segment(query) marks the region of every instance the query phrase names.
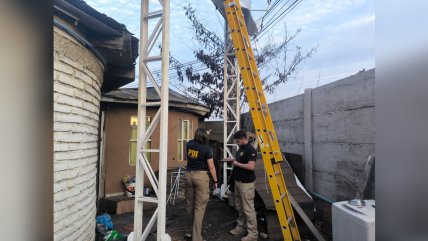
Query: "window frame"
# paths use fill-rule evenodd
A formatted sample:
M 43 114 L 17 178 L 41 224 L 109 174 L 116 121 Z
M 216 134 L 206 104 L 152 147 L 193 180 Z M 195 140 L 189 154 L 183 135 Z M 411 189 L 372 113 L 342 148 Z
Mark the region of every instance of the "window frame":
M 133 134 L 132 132 L 133 130 L 131 129 L 131 137 L 129 143 L 128 161 L 128 165 L 133 166 L 135 166 L 137 161 L 138 161 L 137 153 L 137 148 L 135 147 L 135 153 L 130 153 L 134 151 L 134 150 L 131 150 L 132 146 L 132 145 L 137 146 L 138 134 L 138 116 L 131 116 L 130 119 L 130 124 L 131 128 L 135 128 L 136 128 L 137 132 L 136 134 L 136 138 L 133 138 Z M 152 121 L 151 116 L 146 116 L 146 130 Z M 148 139 L 147 143 L 146 144 L 145 149 L 151 149 L 151 139 Z M 151 153 L 146 153 L 146 156 L 150 164 L 151 160 Z M 132 163 L 132 157 L 135 157 L 135 163 Z M 136 124 L 134 125 L 137 127 L 133 127 L 133 120 Z
M 189 119 L 179 119 L 178 122 L 179 131 L 178 129 L 177 151 L 177 160 L 180 161 L 184 161 L 185 143 L 186 143 L 192 139 L 193 127 L 193 121 Z M 185 130 L 187 130 L 186 134 Z

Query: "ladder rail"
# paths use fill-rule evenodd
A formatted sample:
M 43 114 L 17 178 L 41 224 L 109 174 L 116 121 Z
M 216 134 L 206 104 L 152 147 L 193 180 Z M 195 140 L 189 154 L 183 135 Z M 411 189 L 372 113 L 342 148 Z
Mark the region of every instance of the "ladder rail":
M 263 160 L 268 177 L 269 183 L 283 234 L 284 240 L 291 241 L 301 241 L 287 189 L 280 164 L 283 160 L 271 117 L 255 60 L 244 18 L 239 1 L 227 0 L 224 3 L 227 20 L 232 37 L 232 41 L 242 76 L 243 84 L 247 97 L 260 148 L 262 152 Z
M 264 91 L 256 91 L 259 90 L 263 90 L 262 84 L 258 72 L 257 66 L 254 57 L 253 51 L 249 42 L 248 34 L 245 25 L 242 21 L 236 20 L 235 22 L 232 17 L 233 25 L 240 29 L 235 29 L 231 30 L 232 37 L 238 59 L 238 64 L 240 61 L 240 68 L 243 79 L 249 80 L 249 83 L 244 83 L 244 86 L 250 106 L 254 106 L 250 109 L 253 119 L 256 117 L 262 125 L 263 130 L 259 128 L 256 128 L 256 135 L 258 132 L 259 141 L 261 141 L 261 150 L 271 154 L 273 153 L 276 161 L 278 162 L 282 161 L 282 156 L 280 152 L 272 152 L 275 150 L 280 150 L 279 145 L 277 141 L 275 131 L 269 136 L 267 129 L 274 130 L 273 124 L 267 104 L 263 107 L 261 103 L 267 103 L 264 93 Z M 258 114 L 258 116 L 253 116 L 254 112 L 260 112 L 264 109 L 266 109 L 266 117 L 260 119 L 259 116 L 263 117 L 263 114 Z M 231 11 L 229 15 L 239 15 L 240 12 L 242 16 L 242 9 L 239 13 L 235 8 L 235 12 Z M 263 145 L 268 139 L 270 143 Z M 235 5 L 231 5 L 230 7 L 237 6 Z M 249 58 L 253 58 L 251 62 Z M 246 68 L 241 66 L 248 66 Z M 234 39 L 233 36 L 237 36 Z M 237 49 L 236 46 L 240 46 Z M 245 44 L 246 41 L 248 45 Z

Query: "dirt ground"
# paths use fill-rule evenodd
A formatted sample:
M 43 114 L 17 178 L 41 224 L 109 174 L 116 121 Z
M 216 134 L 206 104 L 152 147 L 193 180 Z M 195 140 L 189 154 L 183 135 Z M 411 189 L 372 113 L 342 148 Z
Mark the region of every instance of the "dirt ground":
M 236 220 L 238 216 L 235 210 L 227 204 L 227 203 L 216 198 L 212 198 L 207 205 L 203 226 L 202 236 L 207 241 L 213 241 L 217 240 L 228 241 L 239 241 L 243 236 L 234 236 L 229 233 L 229 230 L 233 229 L 236 224 Z M 167 210 L 166 231 L 174 241 L 185 240 L 186 225 L 187 223 L 185 205 L 184 199 L 176 201 L 175 206 L 168 205 Z M 133 212 L 120 215 L 111 215 L 116 230 L 124 234 L 129 234 L 133 228 Z M 150 211 L 145 211 L 144 216 L 143 226 L 146 225 L 154 210 Z M 156 241 L 156 233 L 152 231 L 147 240 L 152 241 Z M 265 239 L 259 238 L 260 241 Z

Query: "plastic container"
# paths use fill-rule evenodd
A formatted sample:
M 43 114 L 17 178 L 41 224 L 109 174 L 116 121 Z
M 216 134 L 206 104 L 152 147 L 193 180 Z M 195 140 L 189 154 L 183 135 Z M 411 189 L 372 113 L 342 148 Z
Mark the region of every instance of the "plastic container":
M 365 206 L 358 206 L 350 205 L 347 201 L 337 202 L 333 204 L 332 209 L 333 241 L 375 241 L 375 200 L 365 200 Z

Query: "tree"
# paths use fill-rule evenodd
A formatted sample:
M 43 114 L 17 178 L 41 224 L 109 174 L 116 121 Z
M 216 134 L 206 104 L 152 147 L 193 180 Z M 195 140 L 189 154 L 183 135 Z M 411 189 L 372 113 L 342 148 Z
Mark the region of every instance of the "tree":
M 181 83 L 189 83 L 186 85 L 182 85 L 183 91 L 194 98 L 209 106 L 210 110 L 208 116 L 222 117 L 223 113 L 223 86 L 224 82 L 223 77 L 223 70 L 224 42 L 216 33 L 206 28 L 200 21 L 194 8 L 190 5 L 184 6 L 185 14 L 189 20 L 193 31 L 193 37 L 200 45 L 198 49 L 194 50 L 194 55 L 205 67 L 201 69 L 195 69 L 191 66 L 183 66 L 175 59 L 171 57 L 171 64 L 177 73 L 178 78 Z M 315 46 L 308 51 L 303 53 L 302 48 L 293 42 L 301 31 L 299 28 L 293 35 L 288 35 L 286 27 L 284 27 L 284 38 L 280 41 L 275 41 L 273 37 L 269 35 L 266 42 L 259 48 L 253 48 L 259 72 L 264 74 L 261 80 L 265 91 L 272 94 L 277 86 L 286 82 L 297 74 L 297 67 L 305 60 L 311 57 L 317 51 Z M 291 60 L 288 59 L 290 50 L 295 52 Z M 245 101 L 244 95 L 241 94 L 242 101 Z M 257 39 L 255 44 L 259 44 Z M 243 93 L 243 87 L 240 92 Z

